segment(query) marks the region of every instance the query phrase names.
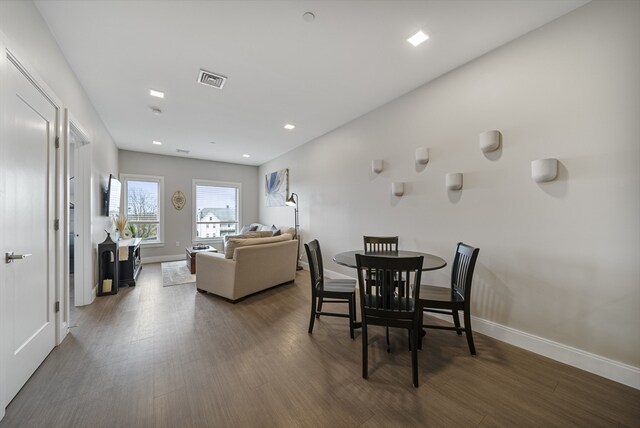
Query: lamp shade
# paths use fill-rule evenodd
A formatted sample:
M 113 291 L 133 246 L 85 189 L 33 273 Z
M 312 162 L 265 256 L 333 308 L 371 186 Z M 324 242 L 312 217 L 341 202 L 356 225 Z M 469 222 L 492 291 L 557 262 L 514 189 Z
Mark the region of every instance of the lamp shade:
M 291 194 L 287 200 L 285 202 L 287 206 L 297 206 L 297 201 L 298 200 L 294 199 L 294 194 L 297 198 L 297 194 L 293 193 L 291 193 Z
M 428 147 L 420 147 L 416 149 L 415 154 L 415 159 L 416 163 L 422 165 L 426 165 L 429 161 L 429 151 Z
M 546 159 L 541 159 L 535 160 L 531 162 L 531 176 L 534 181 L 539 183 L 544 182 L 552 181 L 556 179 L 558 172 L 558 160 L 553 158 L 548 158 Z
M 461 173 L 449 173 L 447 174 L 446 175 L 446 188 L 449 190 L 458 190 L 462 189 L 463 183 L 463 174 Z
M 393 182 L 392 185 L 392 194 L 395 196 L 403 196 L 404 192 L 404 182 Z
M 496 130 L 490 130 L 480 134 L 479 141 L 480 148 L 483 153 L 491 152 L 497 150 L 500 146 L 502 137 L 500 131 Z
M 378 174 L 382 172 L 383 170 L 383 160 L 379 159 L 375 159 L 377 160 L 372 160 L 371 168 L 373 173 Z

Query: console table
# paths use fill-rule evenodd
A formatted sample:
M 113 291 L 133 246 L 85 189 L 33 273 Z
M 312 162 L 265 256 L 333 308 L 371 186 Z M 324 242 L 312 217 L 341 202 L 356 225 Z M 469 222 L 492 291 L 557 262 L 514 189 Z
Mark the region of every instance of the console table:
M 119 282 L 119 286 L 129 285 L 130 286 L 135 286 L 137 277 L 141 269 L 141 262 L 140 245 L 143 239 L 139 238 L 134 238 L 127 240 L 120 240 L 118 243 L 118 260 Z M 123 257 L 126 255 L 126 259 Z

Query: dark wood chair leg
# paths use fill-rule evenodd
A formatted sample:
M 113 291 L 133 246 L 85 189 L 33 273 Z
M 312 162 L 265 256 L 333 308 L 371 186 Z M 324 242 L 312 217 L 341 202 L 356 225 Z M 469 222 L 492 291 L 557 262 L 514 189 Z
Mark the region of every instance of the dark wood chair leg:
M 456 329 L 457 334 L 460 335 L 462 334 L 462 330 L 461 328 L 458 310 L 452 310 L 452 317 L 453 315 L 454 322 Z
M 391 352 L 390 343 L 389 327 L 387 325 L 386 330 L 386 336 L 387 352 L 389 353 Z
M 363 321 L 362 330 L 362 377 L 366 379 L 368 376 L 368 336 L 367 327 Z
M 309 326 L 308 333 L 311 334 L 314 326 L 315 316 L 316 318 L 315 307 L 315 302 L 316 298 L 313 296 L 312 295 L 311 310 L 310 321 Z
M 413 328 L 410 332 L 413 336 L 414 347 L 412 345 L 412 365 L 413 383 L 416 388 L 419 386 L 418 379 L 418 359 L 417 350 L 418 350 L 416 345 L 418 341 L 418 335 L 421 328 Z
M 423 325 L 424 313 L 422 309 L 422 307 L 419 312 L 419 322 L 418 320 L 419 326 L 419 333 L 418 338 L 419 336 L 418 343 L 418 350 L 422 350 L 423 338 L 426 334 L 426 333 L 422 326 Z
M 465 332 L 470 352 L 472 355 L 476 355 L 476 352 L 473 340 L 471 325 L 470 313 L 469 308 L 465 308 L 464 313 Z
M 355 303 L 354 305 L 355 300 L 353 294 L 349 299 L 349 304 L 348 302 L 349 310 L 349 316 L 350 338 L 354 340 L 354 335 L 355 313 Z
M 323 299 L 322 297 L 318 297 L 317 308 L 316 315 L 315 315 L 318 320 L 320 318 L 320 314 L 322 310 L 323 303 Z

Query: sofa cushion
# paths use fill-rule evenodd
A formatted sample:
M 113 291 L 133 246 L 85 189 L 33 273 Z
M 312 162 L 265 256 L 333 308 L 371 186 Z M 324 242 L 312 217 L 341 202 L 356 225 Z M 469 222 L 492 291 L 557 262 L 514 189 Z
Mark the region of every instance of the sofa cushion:
M 295 228 L 293 227 L 280 227 L 279 231 L 280 229 L 281 234 L 283 234 L 287 233 L 293 236 L 295 236 Z
M 288 234 L 283 234 L 279 236 L 264 237 L 248 238 L 230 238 L 227 243 L 225 250 L 225 258 L 232 259 L 236 248 L 241 247 L 253 245 L 257 245 L 269 243 L 272 243 L 290 240 L 292 239 L 292 235 Z
M 268 237 L 273 236 L 271 232 L 269 231 L 250 231 L 243 234 L 235 235 L 225 235 L 224 240 L 225 246 L 229 239 L 235 238 L 240 239 L 253 238 Z
M 250 225 L 246 225 L 242 227 L 239 233 L 241 235 L 242 235 L 250 231 L 251 226 Z

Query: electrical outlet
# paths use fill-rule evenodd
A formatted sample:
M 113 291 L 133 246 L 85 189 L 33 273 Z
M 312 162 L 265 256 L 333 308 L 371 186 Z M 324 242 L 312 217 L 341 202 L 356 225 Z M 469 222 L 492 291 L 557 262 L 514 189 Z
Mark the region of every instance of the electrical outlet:
M 178 241 L 176 241 L 176 245 L 175 243 L 176 247 L 178 247 L 180 246 L 180 242 Z

